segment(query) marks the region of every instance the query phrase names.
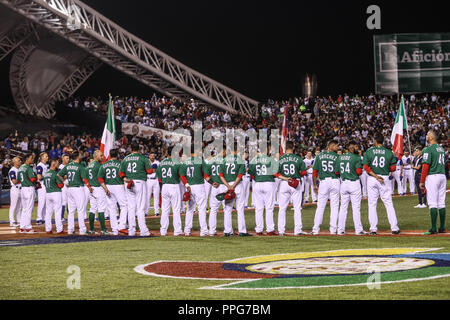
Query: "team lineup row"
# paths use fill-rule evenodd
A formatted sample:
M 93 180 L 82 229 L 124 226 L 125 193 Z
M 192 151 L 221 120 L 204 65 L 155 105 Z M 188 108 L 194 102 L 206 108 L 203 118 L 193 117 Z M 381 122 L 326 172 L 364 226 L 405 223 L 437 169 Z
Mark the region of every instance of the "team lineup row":
M 103 153 L 96 150 L 92 161 L 86 166 L 82 165 L 80 155 L 75 151 L 69 156 L 64 156 L 61 165 L 58 160 L 51 160 L 49 169 L 38 163 L 36 174 L 30 166 L 34 161 L 34 154 L 27 156 L 24 164 L 20 166 L 20 159 L 14 159 L 14 168 L 10 170 L 11 191 L 10 224 L 20 227 L 21 233 L 35 233 L 30 224 L 35 198 L 35 189 L 38 189 L 38 214 L 45 215 L 45 228 L 47 233 L 52 233 L 52 217 L 54 213 L 57 234 L 67 233 L 63 229 L 61 213 L 63 205 L 68 207 L 68 235 L 75 232 L 75 211 L 77 211 L 79 224 L 79 234 L 94 234 L 94 222 L 97 215 L 101 228 L 101 234 L 125 234 L 136 236 L 136 217 L 141 236 L 152 235 L 146 224 L 145 217 L 149 209 L 149 199 L 153 188 L 160 188 L 161 205 L 160 234 L 165 236 L 169 227 L 169 215 L 172 208 L 174 235 L 191 235 L 194 211 L 197 206 L 201 236 L 216 236 L 217 212 L 222 204 L 224 211 L 224 236 L 234 235 L 232 223 L 232 210 L 236 206 L 239 236 L 250 236 L 246 228 L 244 212 L 248 199 L 244 180 L 247 173 L 253 180 L 252 198 L 255 207 L 256 233 L 262 236 L 266 224 L 266 235 L 285 235 L 286 209 L 291 201 L 294 209 L 294 235 L 303 235 L 301 212 L 304 192 L 312 179 L 313 193 L 317 195 L 317 206 L 312 234 L 319 234 L 326 205 L 330 199 L 330 223 L 329 230 L 331 234 L 344 234 L 349 203 L 352 203 L 353 221 L 356 235 L 369 234 L 363 230 L 360 215 L 361 192 L 360 175 L 367 172 L 367 191 L 369 210 L 370 234 L 375 235 L 377 231 L 378 218 L 376 209 L 378 197 L 384 202 L 393 235 L 400 233 L 392 198 L 392 179 L 397 168 L 397 159 L 391 150 L 382 147 L 383 137 L 375 136 L 374 147 L 367 150 L 362 158 L 358 154 L 358 145 L 352 141 L 348 144 L 346 153 L 337 155 L 338 143 L 333 140 L 328 143 L 327 150 L 321 152 L 307 166 L 300 156 L 293 154 L 293 143 L 287 142 L 285 152 L 276 162 L 264 152 L 259 154 L 247 164 L 235 153 L 230 155 L 219 154 L 205 162 L 193 153 L 181 162 L 172 159 L 170 149 L 167 158 L 158 163 L 155 159 L 148 159 L 139 153 L 139 145 L 132 144 L 132 152 L 121 161 L 117 160 L 117 150 L 110 150 L 110 159 L 103 163 Z M 446 187 L 444 150 L 437 142 L 435 133 L 431 131 L 427 136 L 429 146 L 423 150 L 423 167 L 420 188 L 425 191 L 430 209 L 432 227 L 428 233 L 445 232 L 445 199 Z M 181 220 L 181 211 L 183 200 L 187 205 L 184 232 Z M 277 227 L 275 231 L 274 211 L 275 197 L 279 205 Z M 107 230 L 104 216 L 109 217 L 112 232 Z M 210 210 L 208 223 L 206 216 L 208 193 Z M 159 197 L 154 197 L 154 206 L 157 213 Z M 436 223 L 438 211 L 441 224 L 437 230 Z M 88 218 L 86 213 L 88 200 L 90 204 Z M 14 214 L 21 224 L 14 223 Z M 84 222 L 86 217 L 89 221 L 89 229 Z M 276 194 L 276 180 L 280 181 Z M 117 219 L 117 207 L 121 209 Z

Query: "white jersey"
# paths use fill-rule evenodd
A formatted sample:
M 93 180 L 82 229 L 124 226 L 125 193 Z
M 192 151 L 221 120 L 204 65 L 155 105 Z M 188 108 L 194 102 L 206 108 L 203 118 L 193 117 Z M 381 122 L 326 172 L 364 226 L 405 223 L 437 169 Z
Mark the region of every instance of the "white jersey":
M 305 157 L 304 162 L 307 168 L 310 166 L 311 166 L 314 164 L 314 159 L 316 158 L 312 158 L 310 159 L 306 158 Z M 307 170 L 308 175 L 313 173 L 313 168 L 311 167 L 311 168 Z
M 44 175 L 48 169 L 47 164 L 45 164 L 41 162 L 39 163 L 38 164 L 35 169 L 36 169 L 36 174 L 42 175 L 41 176 L 41 177 L 40 181 L 44 181 L 43 180 Z
M 61 163 L 58 168 L 59 172 L 60 171 L 65 167 L 65 165 Z M 68 183 L 68 180 L 66 179 L 65 178 L 64 182 L 67 186 Z
M 155 159 L 152 163 L 151 161 L 151 166 L 154 170 L 155 171 L 151 174 L 148 174 L 147 177 L 148 181 L 149 179 L 153 180 L 156 179 L 156 170 L 160 163 L 159 161 Z
M 404 168 L 405 169 L 411 169 L 412 160 L 411 157 L 402 156 L 404 157 L 402 157 L 402 161 Z
M 400 171 L 401 169 L 401 165 L 402 167 L 403 163 L 401 159 L 398 159 L 396 165 L 396 171 Z
M 8 177 L 11 187 L 15 186 L 13 182 L 11 181 L 13 180 L 17 180 L 17 174 L 19 169 L 18 169 L 14 167 L 12 167 L 9 171 L 8 173 Z M 20 187 L 20 184 L 19 185 Z

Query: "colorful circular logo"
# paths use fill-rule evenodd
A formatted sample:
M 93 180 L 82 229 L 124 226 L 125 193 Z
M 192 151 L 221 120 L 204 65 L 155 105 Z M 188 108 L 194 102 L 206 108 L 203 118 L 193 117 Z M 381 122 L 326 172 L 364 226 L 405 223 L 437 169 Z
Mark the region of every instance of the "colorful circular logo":
M 385 248 L 383 249 L 357 249 L 291 253 L 241 258 L 222 262 L 170 261 L 159 261 L 135 267 L 135 271 L 145 275 L 183 279 L 225 280 L 229 283 L 215 286 L 198 288 L 213 290 L 258 290 L 296 288 L 311 288 L 364 285 L 369 285 L 375 282 L 381 284 L 432 279 L 450 276 L 450 253 L 429 253 L 439 249 L 435 248 Z

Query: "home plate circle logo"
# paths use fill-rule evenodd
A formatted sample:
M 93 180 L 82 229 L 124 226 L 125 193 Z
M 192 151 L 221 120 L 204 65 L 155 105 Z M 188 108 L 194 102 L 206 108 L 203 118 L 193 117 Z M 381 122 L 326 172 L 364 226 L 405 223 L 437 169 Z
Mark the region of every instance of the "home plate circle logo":
M 343 274 L 354 274 L 367 273 L 368 266 L 375 266 L 381 272 L 386 272 L 413 269 L 425 267 L 434 264 L 434 260 L 411 258 L 398 258 L 376 257 L 335 257 L 331 258 L 316 258 L 280 261 L 254 265 L 247 267 L 247 270 L 256 272 L 274 274 L 297 275 L 320 275 Z
M 440 248 L 384 248 L 382 249 L 356 249 L 310 252 L 289 253 L 240 258 L 223 262 L 173 261 L 157 261 L 135 267 L 136 272 L 149 276 L 182 279 L 223 280 L 228 283 L 219 285 L 203 287 L 198 289 L 217 290 L 259 290 L 297 288 L 305 289 L 310 288 L 332 287 L 366 285 L 370 277 L 375 273 L 380 284 L 417 281 L 446 277 L 450 276 L 450 253 L 429 253 Z

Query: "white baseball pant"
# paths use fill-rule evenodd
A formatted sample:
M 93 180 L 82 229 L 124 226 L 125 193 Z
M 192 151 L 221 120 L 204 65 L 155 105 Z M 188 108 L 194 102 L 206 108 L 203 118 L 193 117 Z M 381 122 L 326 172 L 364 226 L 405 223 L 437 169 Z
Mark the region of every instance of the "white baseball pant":
M 370 228 L 370 232 L 377 232 L 378 217 L 377 214 L 377 206 L 378 196 L 382 200 L 387 212 L 388 218 L 392 231 L 398 231 L 399 229 L 397 224 L 397 220 L 395 211 L 392 200 L 391 188 L 390 183 L 389 176 L 381 176 L 384 180 L 383 184 L 373 177 L 369 175 L 368 180 L 368 203 L 369 209 L 368 209 Z
M 304 193 L 305 201 L 309 201 L 310 196 L 309 195 L 311 191 L 311 194 L 312 202 L 316 202 L 317 200 L 317 196 L 315 192 L 314 191 L 314 186 L 313 182 L 312 175 L 313 174 L 309 173 L 305 176 L 305 195 Z
M 264 226 L 264 210 L 265 208 L 266 232 L 273 232 L 275 228 L 273 215 L 274 205 L 275 182 L 255 182 L 255 220 L 256 224 L 255 231 L 258 233 L 263 232 Z
M 411 194 L 413 194 L 415 191 L 415 187 L 414 174 L 413 169 L 404 169 L 403 173 L 403 177 L 402 186 L 403 186 L 402 193 L 405 194 L 406 194 L 407 188 L 407 181 L 409 184 L 409 189 Z
M 187 204 L 187 210 L 185 218 L 185 228 L 184 230 L 185 234 L 190 234 L 191 232 L 193 221 L 193 215 L 196 204 L 198 207 L 199 213 L 198 217 L 200 226 L 200 236 L 206 236 L 208 233 L 208 228 L 206 220 L 206 207 L 207 199 L 205 195 L 204 184 L 199 184 L 197 185 L 191 185 L 191 197 Z
M 145 189 L 146 185 L 146 181 L 138 180 L 134 180 L 134 186 L 130 189 L 126 189 L 126 195 L 128 210 L 127 209 L 128 217 L 128 236 L 136 236 L 136 216 L 137 218 L 138 224 L 140 231 L 140 236 L 148 236 L 150 233 L 148 228 L 146 224 L 145 216 L 145 212 L 146 202 L 147 202 Z
M 52 231 L 52 218 L 53 212 L 55 217 L 56 232 L 63 232 L 63 227 L 61 215 L 62 205 L 62 196 L 61 192 L 53 192 L 51 193 L 46 193 L 46 202 L 45 206 L 46 210 L 45 219 L 45 231 L 47 232 Z
M 204 185 L 206 198 L 207 200 L 207 207 L 210 207 L 210 205 L 208 205 L 208 201 L 211 191 L 212 185 L 207 182 L 206 181 L 205 179 Z
M 368 176 L 367 171 L 366 173 L 364 169 L 363 172 L 360 176 L 360 179 L 362 187 L 362 196 L 365 198 L 367 198 L 367 180 Z
M 83 189 L 85 197 L 84 200 L 84 204 L 85 210 L 87 213 L 87 207 L 89 203 L 91 194 L 88 187 L 86 186 L 84 186 Z
M 186 209 L 185 211 L 185 205 L 183 201 L 182 200 L 182 195 L 185 193 L 186 189 L 183 183 L 181 182 L 179 183 L 180 195 L 180 211 L 181 213 L 185 213 Z
M 300 182 L 296 189 L 292 188 L 294 187 L 289 186 L 288 182 L 283 180 L 280 184 L 278 195 L 279 204 L 278 219 L 278 230 L 279 234 L 285 234 L 286 216 L 286 211 L 289 204 L 292 199 L 294 213 L 294 234 L 298 234 L 302 232 L 302 218 L 301 214 L 302 208 L 302 186 Z
M 127 203 L 125 189 L 124 185 L 107 185 L 107 187 L 110 192 L 110 196 L 106 197 L 107 205 L 107 211 L 109 211 L 110 221 L 111 228 L 114 234 L 118 234 L 118 230 L 126 229 L 126 225 L 128 213 Z M 120 214 L 118 226 L 117 223 L 117 203 L 120 208 Z M 111 218 L 114 216 L 116 219 Z
M 255 201 L 256 203 L 254 193 L 255 187 L 255 183 L 257 183 L 253 180 L 252 179 L 251 186 L 252 191 L 251 202 L 251 207 L 254 207 L 255 205 Z M 227 191 L 226 189 L 225 192 Z
M 61 189 L 62 197 L 62 204 L 63 206 L 67 206 L 68 204 L 68 200 L 67 195 L 68 187 L 64 184 L 63 188 Z
M 245 203 L 244 206 L 246 207 L 248 206 L 248 202 L 250 193 L 250 184 L 251 180 L 250 177 L 246 176 L 243 176 L 242 181 L 241 183 L 243 184 L 244 194 L 243 193 Z
M 86 209 L 85 202 L 86 204 L 85 195 L 85 191 L 83 186 L 79 187 L 68 187 L 67 197 L 68 199 L 68 233 L 71 234 L 75 231 L 75 210 L 77 211 L 78 219 L 79 230 L 80 234 L 86 233 L 86 226 L 84 221 L 86 217 Z
M 400 171 L 398 170 L 394 172 L 393 173 L 394 179 L 390 180 L 390 181 L 392 184 L 392 190 L 391 194 L 394 194 L 395 186 L 395 181 L 397 184 L 397 192 L 398 194 L 402 194 L 403 192 L 403 187 L 404 177 L 403 177 L 401 182 L 400 177 Z
M 166 236 L 169 225 L 169 219 L 170 209 L 172 206 L 173 218 L 174 235 L 177 236 L 182 234 L 182 226 L 180 210 L 180 203 L 182 202 L 182 198 L 180 193 L 181 189 L 179 184 L 163 184 L 161 192 L 162 203 L 161 206 L 162 211 L 161 215 L 160 224 L 161 222 L 160 232 L 161 236 Z
M 34 207 L 35 195 L 35 188 L 36 187 L 33 186 L 29 187 L 22 187 L 21 190 L 21 204 L 22 210 L 20 222 L 20 229 L 26 229 L 24 230 L 32 229 L 31 221 L 32 213 Z
M 146 183 L 147 185 L 147 198 L 148 202 L 146 212 L 148 212 L 150 207 L 151 197 L 153 194 L 153 205 L 154 213 L 158 213 L 159 211 L 159 205 L 160 187 L 158 179 L 152 179 L 148 178 Z
M 340 181 L 339 179 L 326 178 L 320 181 L 318 192 L 318 197 L 317 208 L 315 214 L 313 230 L 314 233 L 318 233 L 323 220 L 324 211 L 328 200 L 330 200 L 330 227 L 329 229 L 330 233 L 335 234 L 337 231 L 337 223 L 339 212 L 339 203 Z
M 22 211 L 21 200 L 21 187 L 19 186 L 12 186 L 10 190 L 10 199 L 9 218 L 10 224 L 12 224 L 16 222 L 20 223 L 21 211 Z
M 279 205 L 278 192 L 279 194 L 280 185 L 282 180 L 278 178 L 275 178 L 275 184 L 274 189 L 275 187 L 274 198 L 274 203 L 278 205 Z
M 338 232 L 345 232 L 347 214 L 349 202 L 351 201 L 353 217 L 354 228 L 356 233 L 363 231 L 363 227 L 361 221 L 360 206 L 361 208 L 361 188 L 359 180 L 353 181 L 345 180 L 341 183 L 340 188 L 341 202 L 338 221 Z
M 431 175 L 427 175 L 425 182 L 426 193 L 427 201 L 429 208 L 434 208 L 441 209 L 446 207 L 446 176 L 443 174 L 433 174 Z
M 45 209 L 46 201 L 46 189 L 44 183 L 43 185 L 43 181 L 41 181 L 41 188 L 37 190 L 38 204 L 37 211 L 37 215 L 36 220 L 39 221 L 43 221 L 45 217 L 46 213 L 46 207 Z
M 224 209 L 225 207 L 225 201 L 218 201 L 216 197 L 218 194 L 226 192 L 228 190 L 225 185 L 221 184 L 216 188 L 212 187 L 210 196 L 209 201 L 210 206 L 209 223 L 209 234 L 211 235 L 215 235 L 216 233 L 217 221 L 217 215 L 220 205 L 222 205 Z
M 224 214 L 224 233 L 233 233 L 232 220 L 232 211 L 235 203 L 236 203 L 236 207 L 238 223 L 238 233 L 247 233 L 245 219 L 244 209 L 245 203 L 244 192 L 242 183 L 238 183 L 234 189 L 236 196 L 233 200 L 225 201 Z M 230 184 L 231 182 L 227 182 Z

